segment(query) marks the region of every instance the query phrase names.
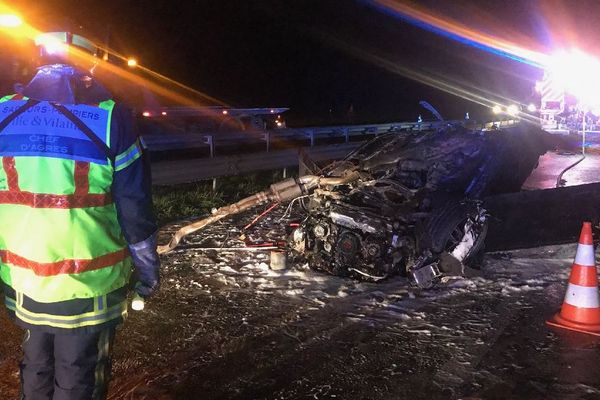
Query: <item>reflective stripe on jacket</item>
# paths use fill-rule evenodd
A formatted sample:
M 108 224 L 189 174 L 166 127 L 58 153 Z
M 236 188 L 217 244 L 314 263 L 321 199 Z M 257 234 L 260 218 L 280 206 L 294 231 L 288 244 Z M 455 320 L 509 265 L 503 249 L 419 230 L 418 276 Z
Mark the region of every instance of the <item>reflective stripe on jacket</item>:
M 116 324 L 120 323 L 127 313 L 127 288 L 123 287 L 105 295 L 86 299 L 75 299 L 63 302 L 45 303 L 39 303 L 25 295 L 17 292 L 4 284 L 4 303 L 10 316 L 18 320 L 19 325 L 27 329 L 34 329 L 40 327 L 44 330 L 52 333 L 71 332 L 88 332 L 92 329 L 111 323 Z
M 21 295 L 41 304 L 78 299 L 99 299 L 96 304 L 101 306 L 103 297 L 127 285 L 131 271 L 131 262 L 111 195 L 112 173 L 124 168 L 140 157 L 140 149 L 137 143 L 111 160 L 80 128 L 57 110 L 51 103 L 41 101 L 15 118 L 0 134 L 0 220 L 3 226 L 0 230 L 0 278 L 15 291 L 14 301 L 7 299 L 7 306 L 13 310 L 18 318 L 30 324 L 44 324 L 61 328 L 78 327 L 102 323 L 118 314 L 118 318 L 126 311 L 120 303 L 112 308 L 100 307 L 75 315 L 41 316 L 19 303 Z M 110 100 L 96 106 L 84 105 L 65 105 L 66 109 L 84 124 L 109 150 L 111 118 L 114 102 Z M 0 100 L 0 122 L 25 105 L 27 99 L 7 97 Z

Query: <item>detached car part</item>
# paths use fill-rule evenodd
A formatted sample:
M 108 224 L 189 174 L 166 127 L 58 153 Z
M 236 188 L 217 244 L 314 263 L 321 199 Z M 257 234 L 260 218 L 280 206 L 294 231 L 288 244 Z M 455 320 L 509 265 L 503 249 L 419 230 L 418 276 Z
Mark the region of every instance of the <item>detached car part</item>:
M 197 221 L 183 227 L 174 234 L 170 242 L 166 245 L 158 246 L 158 254 L 164 254 L 170 252 L 178 245 L 182 238 L 224 218 L 231 215 L 237 214 L 262 204 L 273 201 L 280 202 L 286 202 L 311 191 L 316 187 L 321 185 L 326 186 L 333 186 L 350 182 L 357 179 L 358 175 L 354 173 L 350 173 L 342 176 L 334 177 L 304 176 L 298 179 L 291 178 L 271 185 L 269 190 L 259 192 L 230 205 L 222 207 L 214 211 L 211 216 Z

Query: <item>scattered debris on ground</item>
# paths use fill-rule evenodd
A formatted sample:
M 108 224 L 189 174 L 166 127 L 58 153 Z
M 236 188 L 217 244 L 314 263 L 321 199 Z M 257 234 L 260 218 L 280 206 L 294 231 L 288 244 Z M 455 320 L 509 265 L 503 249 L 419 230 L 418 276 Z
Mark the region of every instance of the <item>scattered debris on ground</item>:
M 256 213 L 247 213 L 218 223 L 190 237 L 182 247 L 163 258 L 163 280 L 160 294 L 148 302 L 143 312 L 133 312 L 117 338 L 111 400 L 140 399 L 378 399 L 401 398 L 428 399 L 478 398 L 487 399 L 600 399 L 600 375 L 595 372 L 600 359 L 598 341 L 576 334 L 549 330 L 543 322 L 560 307 L 576 245 L 570 245 L 487 254 L 479 276 L 447 279 L 432 290 L 420 290 L 399 276 L 376 284 L 323 274 L 298 264 L 278 273 L 269 269 L 269 252 L 203 251 L 197 247 L 241 247 L 245 244 L 237 238 L 241 229 L 253 219 Z M 0 350 L 0 392 L 3 399 L 17 399 L 20 332 L 3 320 Z M 277 221 L 284 210 L 276 210 L 263 219 L 245 235 L 251 240 L 280 240 L 283 228 Z M 163 232 L 163 242 L 179 227 L 175 224 Z

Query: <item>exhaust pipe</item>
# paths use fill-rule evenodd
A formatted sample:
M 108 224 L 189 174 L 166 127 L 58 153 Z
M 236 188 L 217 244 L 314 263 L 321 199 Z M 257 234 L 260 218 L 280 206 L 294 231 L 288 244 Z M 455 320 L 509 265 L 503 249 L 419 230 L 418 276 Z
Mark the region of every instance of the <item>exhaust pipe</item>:
M 209 217 L 196 221 L 179 229 L 173 236 L 168 244 L 159 246 L 157 250 L 159 254 L 165 254 L 173 250 L 180 242 L 184 237 L 224 218 L 228 216 L 237 214 L 259 205 L 274 201 L 282 203 L 289 201 L 300 196 L 308 194 L 314 189 L 321 186 L 336 186 L 350 183 L 358 179 L 360 175 L 355 171 L 340 177 L 323 177 L 311 175 L 302 176 L 298 180 L 291 178 L 272 184 L 268 190 L 259 192 L 230 205 L 219 208 Z

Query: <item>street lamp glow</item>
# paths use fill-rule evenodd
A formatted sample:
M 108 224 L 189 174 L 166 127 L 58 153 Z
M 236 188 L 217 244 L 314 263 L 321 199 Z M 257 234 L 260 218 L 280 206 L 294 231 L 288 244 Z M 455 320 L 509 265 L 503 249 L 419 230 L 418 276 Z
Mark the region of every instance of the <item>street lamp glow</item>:
M 23 21 L 19 16 L 12 14 L 0 14 L 0 27 L 3 28 L 14 28 L 19 27 L 23 25 Z
M 129 58 L 127 61 L 127 65 L 132 68 L 136 67 L 138 64 L 137 60 L 134 58 Z
M 513 104 L 507 107 L 506 111 L 508 115 L 513 116 L 513 117 L 518 115 L 519 111 L 519 109 L 517 105 Z
M 535 105 L 536 104 L 530 103 L 527 108 L 527 110 L 531 113 L 532 113 L 536 112 L 537 108 Z
M 494 107 L 493 105 L 492 112 L 497 115 L 501 113 L 502 111 L 502 109 L 500 105 L 495 105 Z

